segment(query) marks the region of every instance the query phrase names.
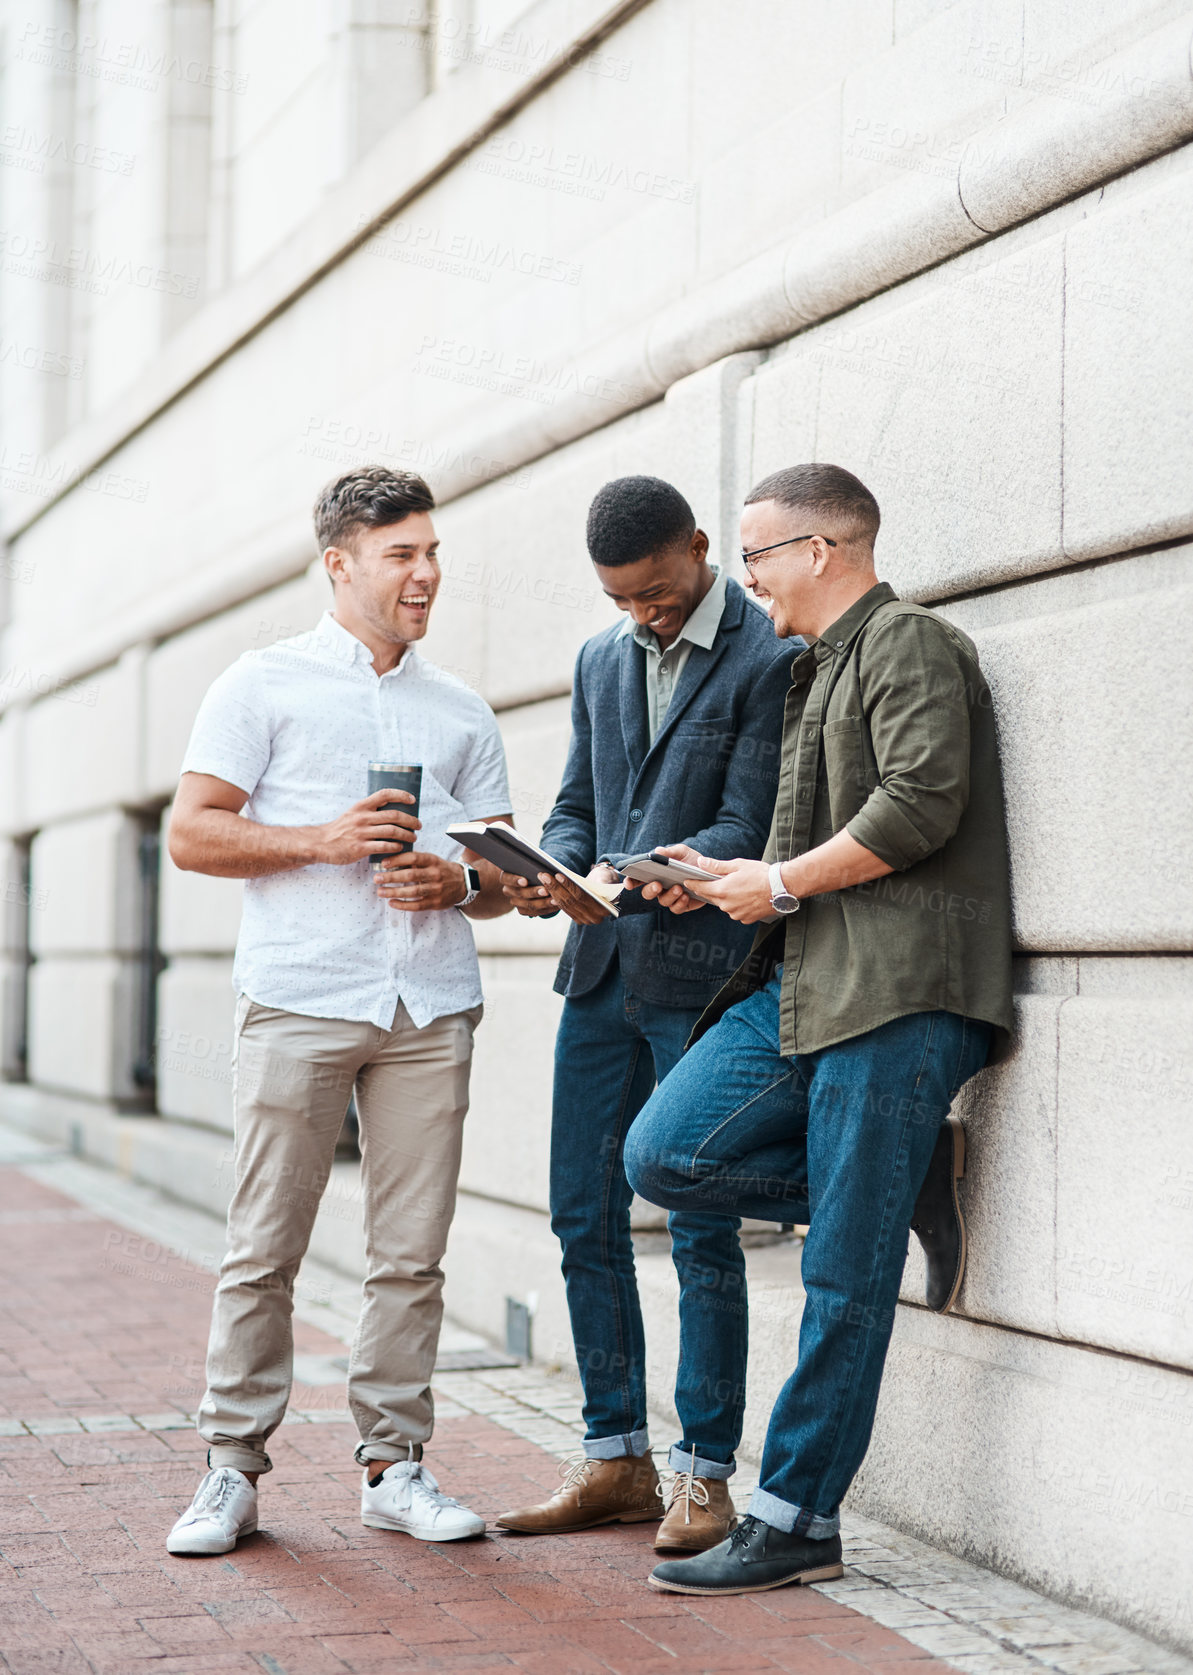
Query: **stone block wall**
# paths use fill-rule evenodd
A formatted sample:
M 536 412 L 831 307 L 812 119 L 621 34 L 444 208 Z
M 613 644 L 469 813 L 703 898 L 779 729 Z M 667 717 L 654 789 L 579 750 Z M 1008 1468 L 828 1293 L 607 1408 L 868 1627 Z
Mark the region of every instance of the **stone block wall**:
M 303 630 L 329 598 L 311 551 L 307 508 L 325 478 L 368 460 L 424 470 L 439 495 L 445 575 L 426 650 L 495 705 L 506 737 L 517 822 L 535 835 L 552 803 L 567 745 L 570 674 L 581 643 L 612 619 L 583 549 L 587 500 L 612 475 L 655 471 L 681 486 L 732 572 L 740 497 L 761 474 L 800 459 L 835 460 L 868 481 L 883 507 L 881 574 L 973 635 L 990 681 L 1004 760 L 1013 867 L 1018 1025 L 1014 1054 L 965 1092 L 971 1261 L 958 1318 L 928 1318 L 913 1250 L 873 1446 L 853 1498 L 863 1509 L 1181 1646 L 1193 1647 L 1181 1581 L 1193 1561 L 1193 1284 L 1191 759 L 1193 583 L 1190 212 L 1193 207 L 1193 12 L 1167 0 L 1073 7 L 1059 1 L 749 0 L 728 28 L 716 0 L 487 0 L 474 6 L 351 5 L 296 34 L 286 7 L 215 4 L 209 50 L 188 0 L 165 23 L 234 77 L 200 109 L 164 82 L 141 104 L 92 76 L 71 120 L 150 171 L 101 181 L 93 152 L 46 159 L 49 194 L 23 166 L 0 170 L 0 302 L 20 344 L 0 365 L 6 548 L 0 567 L 0 832 L 4 902 L 0 1002 L 6 1065 L 27 997 L 29 1085 L 0 1092 L 0 1107 L 211 1208 L 225 1186 L 194 1160 L 230 1128 L 231 970 L 240 886 L 161 868 L 157 1117 L 104 1127 L 130 1095 L 138 944 L 136 838 L 167 809 L 201 693 L 239 652 Z M 546 1201 L 554 970 L 563 928 L 506 918 L 476 927 L 487 993 L 449 1270 L 449 1307 L 471 1326 L 499 1336 L 506 1295 L 534 1304 L 538 1353 L 566 1362 L 570 1343 Z M 788 1246 L 751 1255 L 755 1330 L 746 1443 L 755 1448 L 795 1347 L 802 1294 Z M 130 258 L 184 246 L 205 277 L 191 308 L 137 308 L 139 281 L 108 274 L 104 297 L 82 290 L 58 251 L 27 252 L 73 226 Z M 69 104 L 78 69 L 29 39 L 9 148 L 22 158 Z M 674 1298 L 665 1257 L 643 1257 L 654 1401 L 667 1407 L 675 1353 Z M 172 155 L 198 170 L 208 121 L 206 215 L 171 223 L 147 183 Z M 115 0 L 89 0 L 87 15 L 139 40 L 139 21 Z M 41 0 L 38 28 L 61 31 L 63 10 Z

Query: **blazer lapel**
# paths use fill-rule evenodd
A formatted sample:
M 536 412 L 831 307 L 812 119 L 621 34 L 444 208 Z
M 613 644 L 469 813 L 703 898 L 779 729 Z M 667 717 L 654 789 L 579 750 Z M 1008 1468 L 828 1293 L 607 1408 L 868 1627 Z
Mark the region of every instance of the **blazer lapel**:
M 645 652 L 629 634 L 621 640 L 620 690 L 619 698 L 620 718 L 627 759 L 632 772 L 636 776 L 647 753 L 649 744 L 649 727 L 646 694 L 646 665 Z

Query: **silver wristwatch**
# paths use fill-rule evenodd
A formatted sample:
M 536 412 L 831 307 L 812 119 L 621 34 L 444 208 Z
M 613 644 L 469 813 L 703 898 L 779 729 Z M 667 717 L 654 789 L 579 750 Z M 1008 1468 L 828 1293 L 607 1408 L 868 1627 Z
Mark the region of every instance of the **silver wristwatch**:
M 482 881 L 478 870 L 472 866 L 464 864 L 463 868 L 467 890 L 465 897 L 456 906 L 461 909 L 465 908 L 472 904 L 480 894 Z
M 799 898 L 790 893 L 783 882 L 781 871 L 782 862 L 775 862 L 769 868 L 768 873 L 771 903 L 776 912 L 786 915 L 798 911 L 800 904 Z

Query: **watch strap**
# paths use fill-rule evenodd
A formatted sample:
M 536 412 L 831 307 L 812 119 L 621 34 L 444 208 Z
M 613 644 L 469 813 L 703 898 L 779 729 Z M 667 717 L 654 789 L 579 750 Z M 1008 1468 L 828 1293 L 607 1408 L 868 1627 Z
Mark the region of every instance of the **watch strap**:
M 782 862 L 776 861 L 770 865 L 768 873 L 771 903 L 779 913 L 791 913 L 797 911 L 800 905 L 798 900 L 784 883 L 781 872 Z M 780 905 L 780 898 L 790 905 Z

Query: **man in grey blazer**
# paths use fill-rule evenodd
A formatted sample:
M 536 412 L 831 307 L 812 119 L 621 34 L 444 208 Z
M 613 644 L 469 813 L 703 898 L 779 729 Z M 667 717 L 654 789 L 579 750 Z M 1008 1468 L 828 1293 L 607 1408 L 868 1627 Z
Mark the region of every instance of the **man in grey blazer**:
M 572 870 L 612 880 L 625 857 L 677 839 L 718 858 L 762 855 L 775 801 L 783 710 L 794 646 L 777 642 L 768 620 L 737 585 L 708 563 L 708 541 L 679 490 L 654 477 L 628 477 L 604 485 L 590 508 L 586 537 L 599 581 L 627 618 L 586 642 L 575 666 L 570 750 L 560 794 L 543 831 L 542 845 Z M 680 895 L 653 885 L 621 895 L 618 919 L 608 918 L 563 878 L 544 874 L 536 881 L 505 877 L 506 892 L 524 915 L 567 913 L 573 919 L 555 984 L 566 1000 L 557 1039 L 551 1170 L 552 1225 L 559 1239 L 587 1425 L 582 1455 L 546 1504 L 506 1514 L 497 1523 L 517 1533 L 562 1533 L 605 1523 L 659 1519 L 661 1491 L 648 1443 L 642 1318 L 636 1289 L 623 1144 L 634 1117 L 677 1061 L 702 1010 L 749 950 L 750 934 L 710 907 L 675 917 L 666 910 Z M 689 1211 L 669 1217 L 680 1295 L 681 1348 L 676 1403 L 684 1434 L 669 1455 L 675 1476 L 657 1549 L 698 1552 L 723 1540 L 736 1518 L 727 1487 L 741 1430 L 747 1349 L 746 1289 L 737 1218 Z

